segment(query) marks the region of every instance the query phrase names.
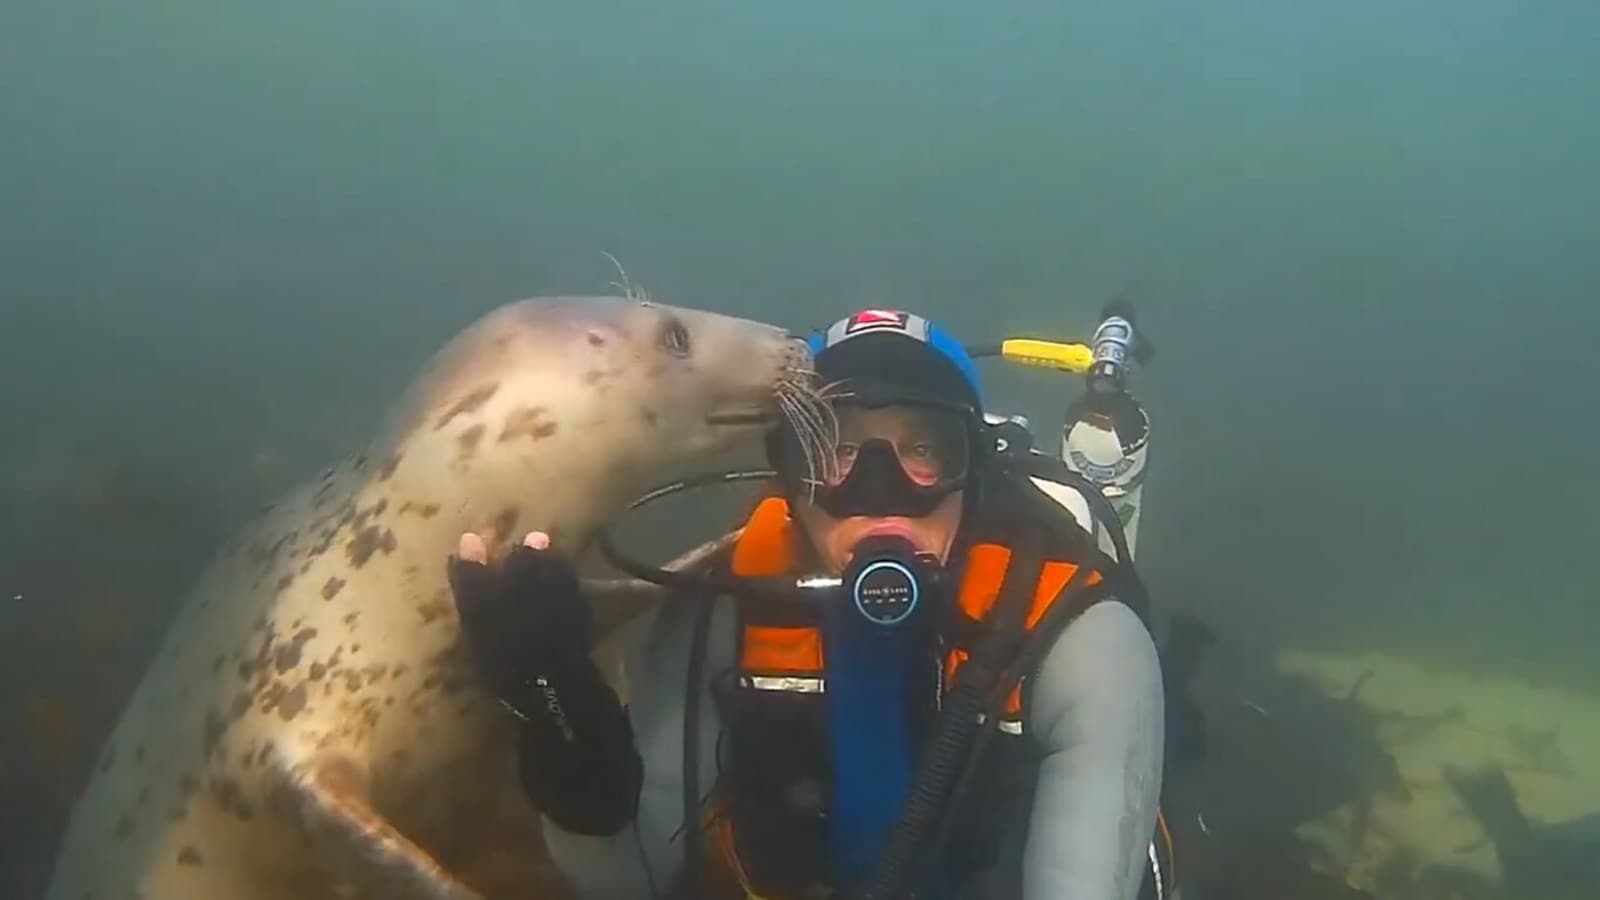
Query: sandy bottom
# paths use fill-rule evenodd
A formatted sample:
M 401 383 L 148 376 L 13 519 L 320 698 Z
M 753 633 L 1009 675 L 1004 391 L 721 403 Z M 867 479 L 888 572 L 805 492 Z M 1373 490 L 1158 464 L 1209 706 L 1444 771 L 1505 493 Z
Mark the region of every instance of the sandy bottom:
M 1350 885 L 1385 897 L 1394 885 L 1407 883 L 1429 866 L 1455 867 L 1500 881 L 1499 862 L 1481 827 L 1464 809 L 1442 774 L 1447 766 L 1469 771 L 1494 764 L 1504 768 L 1525 814 L 1538 823 L 1586 816 L 1600 809 L 1600 699 L 1498 675 L 1447 669 L 1385 655 L 1327 655 L 1285 650 L 1276 659 L 1284 671 L 1309 678 L 1333 696 L 1344 697 L 1358 681 L 1357 701 L 1375 716 L 1384 748 L 1394 756 L 1412 797 L 1408 799 L 1373 797 L 1366 809 L 1355 803 L 1299 829 L 1302 836 L 1327 854 Z

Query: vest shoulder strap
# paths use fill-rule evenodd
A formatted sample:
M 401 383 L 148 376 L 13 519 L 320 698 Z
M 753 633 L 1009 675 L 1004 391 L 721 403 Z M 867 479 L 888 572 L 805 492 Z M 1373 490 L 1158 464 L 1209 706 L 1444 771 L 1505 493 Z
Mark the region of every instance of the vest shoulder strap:
M 967 617 L 980 622 L 987 620 L 999 598 L 1001 587 L 1012 560 L 1012 551 L 1003 545 L 984 543 L 973 546 L 967 555 L 967 565 L 958 597 L 958 606 Z M 1034 587 L 1030 606 L 1023 621 L 1024 628 L 1030 630 L 1036 626 L 1053 604 L 1065 585 L 1078 571 L 1078 564 L 1064 561 L 1048 560 L 1043 563 Z M 1099 584 L 1102 579 L 1098 570 L 1092 570 L 1084 581 L 1089 586 Z

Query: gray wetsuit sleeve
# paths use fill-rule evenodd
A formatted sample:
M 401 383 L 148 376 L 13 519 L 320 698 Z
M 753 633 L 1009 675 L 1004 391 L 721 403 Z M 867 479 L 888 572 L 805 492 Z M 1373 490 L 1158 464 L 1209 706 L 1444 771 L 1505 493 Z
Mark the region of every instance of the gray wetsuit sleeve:
M 1163 693 L 1159 663 L 1152 637 L 1136 614 L 1121 602 L 1107 601 L 1093 605 L 1063 631 L 1037 673 L 1027 712 L 1028 726 L 1042 746 L 1043 756 L 1024 855 L 1023 900 L 1133 900 L 1140 888 L 1159 802 L 1164 740 Z

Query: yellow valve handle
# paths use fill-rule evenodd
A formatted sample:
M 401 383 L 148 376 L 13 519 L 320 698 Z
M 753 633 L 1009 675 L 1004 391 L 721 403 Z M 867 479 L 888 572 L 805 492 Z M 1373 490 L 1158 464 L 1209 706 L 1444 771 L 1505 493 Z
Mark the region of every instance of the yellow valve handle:
M 1090 346 L 1080 343 L 1067 343 L 1025 338 L 1013 338 L 1001 342 L 1001 356 L 1009 361 L 1025 365 L 1059 370 L 1081 375 L 1087 372 L 1093 361 L 1093 351 Z

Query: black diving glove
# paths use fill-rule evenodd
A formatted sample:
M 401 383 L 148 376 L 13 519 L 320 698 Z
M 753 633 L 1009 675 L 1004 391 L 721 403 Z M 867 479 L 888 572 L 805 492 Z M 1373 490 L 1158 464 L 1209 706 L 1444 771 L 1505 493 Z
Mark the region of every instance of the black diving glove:
M 571 563 L 557 551 L 535 549 L 521 543 L 501 562 L 480 563 L 457 556 L 450 557 L 448 572 L 461 625 L 478 670 L 497 695 L 526 714 L 521 702 L 531 683 L 553 664 L 568 667 L 589 653 L 592 628 L 588 607 L 582 600 L 577 574 Z
M 626 711 L 589 656 L 592 639 L 592 617 L 581 595 L 575 567 L 560 553 L 519 545 L 501 562 L 480 563 L 453 555 L 448 562 L 448 574 L 465 638 L 477 669 L 493 693 L 526 723 L 518 742 L 523 788 L 531 803 L 565 831 L 602 836 L 618 832 L 633 816 L 643 772 Z

